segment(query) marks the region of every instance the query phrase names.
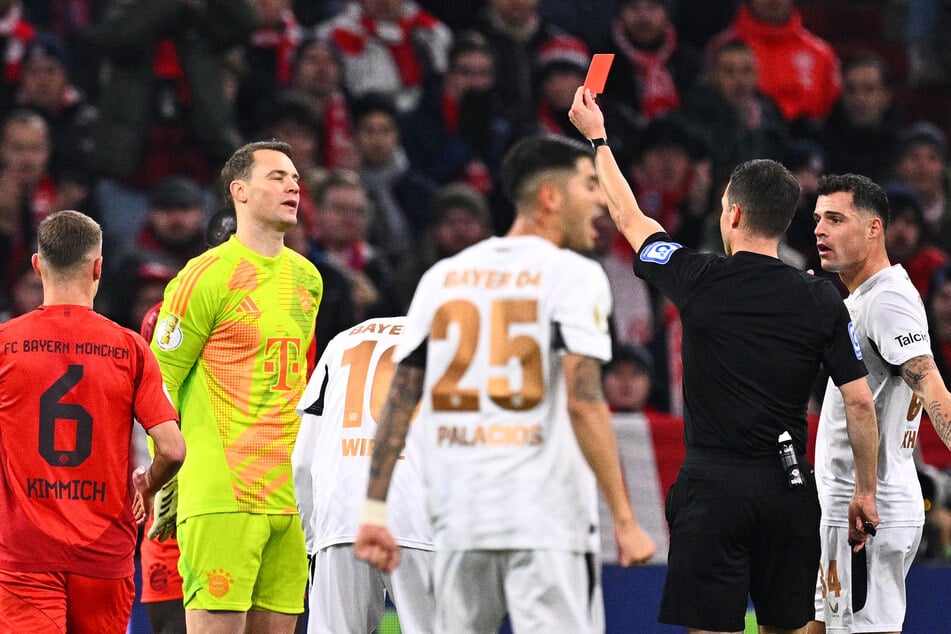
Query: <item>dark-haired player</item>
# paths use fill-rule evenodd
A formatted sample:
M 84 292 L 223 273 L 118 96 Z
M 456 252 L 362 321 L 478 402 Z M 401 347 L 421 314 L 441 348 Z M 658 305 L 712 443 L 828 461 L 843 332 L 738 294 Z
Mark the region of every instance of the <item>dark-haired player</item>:
M 596 529 L 597 481 L 611 510 L 622 565 L 644 562 L 655 552 L 654 542 L 636 521 L 622 480 L 610 416 L 601 386 L 601 363 L 610 359 L 611 344 L 607 323 L 612 301 L 606 276 L 598 264 L 577 253 L 592 249 L 595 232 L 592 220 L 602 212 L 603 202 L 589 148 L 576 141 L 555 137 L 529 137 L 514 145 L 502 162 L 504 186 L 516 209 L 516 220 L 505 237 L 487 239 L 435 264 L 421 279 L 408 311 L 406 329 L 393 357 L 398 363 L 375 440 L 366 504 L 355 548 L 358 555 L 385 571 L 394 569 L 400 551 L 387 528 L 385 499 L 414 408 L 420 405 L 428 500 L 435 531 L 436 632 L 455 633 L 495 631 L 508 611 L 514 630 L 593 632 L 601 628 L 590 590 L 598 584 L 590 550 Z
M 683 324 L 684 414 L 686 458 L 667 500 L 670 540 L 667 575 L 659 620 L 687 627 L 689 631 L 734 632 L 743 630 L 748 597 L 752 598 L 761 632 L 777 633 L 804 627 L 813 617 L 814 584 L 819 555 L 819 509 L 815 481 L 805 463 L 807 402 L 819 365 L 824 364 L 844 397 L 850 445 L 855 455 L 856 486 L 849 505 L 850 537 L 864 543 L 863 521 L 877 524 L 875 468 L 878 443 L 874 404 L 846 308 L 832 284 L 788 266 L 778 259 L 778 245 L 795 212 L 799 189 L 797 179 L 781 164 L 768 160 L 751 161 L 736 167 L 721 199 L 720 229 L 726 256 L 698 252 L 673 242 L 660 224 L 643 214 L 605 139 L 604 120 L 591 92 L 579 87 L 569 115 L 577 128 L 596 146 L 596 168 L 613 220 L 637 253 L 633 270 L 665 294 L 678 307 Z M 801 460 L 798 472 L 787 473 L 779 456 L 778 438 L 788 431 Z

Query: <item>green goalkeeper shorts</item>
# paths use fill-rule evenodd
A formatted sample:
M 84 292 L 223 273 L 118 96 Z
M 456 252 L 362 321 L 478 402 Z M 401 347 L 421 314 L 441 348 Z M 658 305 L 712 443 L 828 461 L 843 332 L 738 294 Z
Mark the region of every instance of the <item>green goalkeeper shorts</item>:
M 186 609 L 207 610 L 247 611 L 253 609 L 289 614 L 303 613 L 307 576 L 307 560 L 303 534 L 299 515 L 272 515 L 235 512 L 191 516 L 179 524 L 177 531 L 181 553 L 179 568 L 183 581 L 184 604 Z

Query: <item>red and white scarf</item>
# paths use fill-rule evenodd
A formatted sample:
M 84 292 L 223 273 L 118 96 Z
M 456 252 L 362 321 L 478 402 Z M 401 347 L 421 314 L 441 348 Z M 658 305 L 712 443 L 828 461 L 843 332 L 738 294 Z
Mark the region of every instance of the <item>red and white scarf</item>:
M 677 41 L 676 32 L 671 25 L 667 26 L 662 44 L 657 51 L 651 52 L 636 48 L 629 40 L 622 24 L 619 20 L 612 27 L 612 38 L 618 49 L 632 64 L 636 79 L 641 89 L 641 112 L 647 119 L 652 119 L 666 112 L 680 108 L 680 97 L 667 65 L 676 49 Z
M 258 28 L 251 37 L 251 45 L 257 48 L 273 49 L 275 53 L 275 77 L 279 86 L 286 86 L 291 79 L 294 55 L 301 39 L 301 30 L 292 11 L 288 10 L 281 15 L 282 21 L 281 26 L 271 25 L 265 25 Z

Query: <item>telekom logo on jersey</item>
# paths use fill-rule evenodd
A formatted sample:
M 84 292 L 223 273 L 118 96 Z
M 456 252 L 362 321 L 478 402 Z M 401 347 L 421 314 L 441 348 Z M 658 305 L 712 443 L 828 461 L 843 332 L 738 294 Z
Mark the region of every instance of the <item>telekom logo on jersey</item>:
M 300 363 L 296 361 L 291 362 L 291 355 L 293 350 L 295 359 L 299 357 L 301 353 L 300 339 L 295 337 L 278 337 L 267 339 L 265 343 L 265 354 L 270 355 L 275 346 L 278 350 L 277 382 L 271 385 L 271 391 L 293 391 L 289 381 L 289 374 L 292 373 L 296 375 L 300 373 Z M 275 364 L 273 360 L 264 361 L 264 372 L 275 373 Z

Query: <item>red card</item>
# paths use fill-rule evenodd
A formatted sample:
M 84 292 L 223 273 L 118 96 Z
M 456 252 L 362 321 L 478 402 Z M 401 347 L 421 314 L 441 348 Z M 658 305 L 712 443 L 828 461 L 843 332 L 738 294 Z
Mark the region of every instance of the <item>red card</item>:
M 595 95 L 603 93 L 609 71 L 614 59 L 614 54 L 595 54 L 592 58 L 584 83 L 584 87 L 588 89 Z

